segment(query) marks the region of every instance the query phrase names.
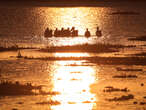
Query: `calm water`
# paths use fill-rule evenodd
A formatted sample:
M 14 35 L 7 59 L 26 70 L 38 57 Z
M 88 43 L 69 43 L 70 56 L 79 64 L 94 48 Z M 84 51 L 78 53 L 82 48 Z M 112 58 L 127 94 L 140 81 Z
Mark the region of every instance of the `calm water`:
M 123 65 L 99 65 L 92 63 L 88 63 L 82 60 L 76 61 L 71 60 L 67 61 L 55 61 L 16 59 L 17 52 L 13 51 L 0 53 L 0 79 L 4 80 L 17 81 L 24 83 L 30 82 L 34 85 L 44 85 L 44 91 L 55 91 L 60 93 L 56 95 L 52 95 L 20 96 L 12 96 L 0 97 L 0 110 L 11 110 L 15 108 L 19 110 L 92 110 L 144 110 L 146 109 L 145 105 L 140 105 L 139 102 L 146 102 L 146 99 L 142 98 L 146 95 L 146 87 L 141 87 L 141 83 L 146 83 L 146 75 L 145 73 L 146 69 L 144 65 L 131 65 L 127 66 Z M 145 51 L 145 46 L 140 46 L 146 43 L 145 42 L 127 41 L 128 36 L 129 37 L 146 35 L 146 9 L 143 5 L 139 6 L 127 4 L 127 6 L 118 7 L 78 7 L 72 8 L 38 7 L 0 7 L 0 46 L 11 46 L 17 44 L 18 46 L 39 48 L 54 45 L 71 45 L 87 43 L 93 44 L 101 42 L 104 43 L 113 43 L 127 45 L 137 45 L 137 48 L 127 48 L 120 51 L 120 53 L 127 55 L 126 54 Z M 79 30 L 80 37 L 76 38 L 53 38 L 45 39 L 43 35 L 45 28 L 48 27 L 54 30 L 56 27 L 60 29 L 62 27 L 66 28 L 74 26 Z M 21 51 L 23 55 L 37 57 L 51 56 L 60 57 L 69 57 L 74 56 L 76 57 L 91 56 L 96 54 L 82 53 L 44 53 L 28 49 Z M 103 91 L 106 86 L 112 86 L 116 88 L 128 88 L 130 92 L 113 92 L 109 93 Z M 106 100 L 116 97 L 119 97 L 123 95 L 127 95 L 130 94 L 134 94 L 134 99 L 123 101 L 111 101 Z M 124 75 L 122 74 L 137 75 L 139 78 L 124 79 L 112 78 L 116 75 Z M 140 13 L 135 15 L 112 15 L 113 12 L 119 12 L 127 11 Z M 143 69 L 143 71 L 127 71 L 129 72 L 121 71 L 117 71 L 116 67 L 135 69 Z M 95 32 L 98 25 L 104 34 L 101 38 L 95 38 Z M 91 31 L 92 37 L 90 38 L 83 37 L 86 27 Z M 49 104 L 50 103 L 42 104 L 36 104 L 42 102 L 49 102 L 53 100 L 60 103 L 59 105 Z M 132 104 L 135 100 L 139 104 Z M 107 56 L 110 54 L 101 54 Z
M 14 42 L 20 44 L 27 43 L 25 44 L 26 46 L 28 42 L 32 42 L 36 44 L 36 43 L 44 45 L 45 42 L 46 44 L 46 39 L 45 41 L 41 39 L 43 35 L 45 29 L 48 27 L 54 30 L 55 30 L 55 28 L 61 29 L 61 26 L 65 28 L 75 26 L 79 31 L 79 35 L 84 35 L 86 28 L 90 28 L 89 29 L 94 37 L 96 29 L 98 25 L 102 31 L 103 35 L 103 37 L 102 41 L 106 42 L 115 43 L 115 42 L 124 44 L 123 43 L 123 38 L 127 38 L 128 37 L 145 35 L 146 33 L 146 24 L 145 20 L 146 16 L 146 9 L 143 5 L 133 6 L 129 5 L 131 4 L 127 4 L 127 6 L 118 7 L 87 7 L 65 8 L 59 8 L 51 7 L 53 8 L 45 7 L 21 7 L 23 8 L 17 7 L 1 7 L 0 10 L 0 36 L 1 34 L 0 40 L 4 40 L 5 44 L 12 45 Z M 137 15 L 110 15 L 115 12 L 120 12 L 118 11 L 123 12 L 135 12 L 140 13 Z M 56 42 L 50 42 L 52 43 L 50 44 L 56 45 Z M 53 39 L 54 41 L 58 41 L 58 39 Z M 38 38 L 36 41 L 36 37 Z M 126 44 L 125 40 L 124 43 Z M 88 41 L 83 41 L 86 42 Z

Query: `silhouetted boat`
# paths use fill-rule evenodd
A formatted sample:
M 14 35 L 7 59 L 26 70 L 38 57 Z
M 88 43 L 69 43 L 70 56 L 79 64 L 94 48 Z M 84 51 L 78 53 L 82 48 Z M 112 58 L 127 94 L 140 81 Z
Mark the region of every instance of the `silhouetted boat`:
M 57 27 L 53 33 L 53 30 L 51 30 L 48 28 L 47 27 L 44 33 L 44 36 L 45 38 L 54 37 L 52 36 L 57 37 L 78 37 L 78 30 L 75 30 L 75 27 L 72 27 L 71 31 L 70 28 L 65 29 L 62 27 L 60 31 Z
M 19 50 L 18 53 L 17 58 L 22 58 L 21 52 Z
M 57 27 L 54 31 L 53 33 L 53 30 L 52 30 L 48 28 L 47 27 L 44 33 L 44 36 L 45 38 L 54 37 L 52 36 L 57 37 L 78 37 L 79 36 L 78 33 L 79 31 L 75 29 L 75 27 L 70 28 L 72 29 L 69 28 L 65 29 L 62 27 L 60 31 Z M 95 33 L 97 37 L 101 37 L 102 35 L 101 29 L 100 31 L 98 26 L 96 32 L 97 33 Z M 91 37 L 91 34 L 89 30 L 87 29 L 89 28 L 87 28 L 84 34 L 85 37 Z

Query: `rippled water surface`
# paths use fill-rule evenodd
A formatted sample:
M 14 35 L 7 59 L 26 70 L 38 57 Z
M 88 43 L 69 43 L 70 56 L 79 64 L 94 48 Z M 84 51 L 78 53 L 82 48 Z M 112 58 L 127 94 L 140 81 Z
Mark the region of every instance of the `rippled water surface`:
M 7 79 L 13 81 L 19 81 L 22 83 L 30 82 L 36 85 L 44 85 L 44 91 L 55 91 L 60 94 L 54 95 L 47 95 L 25 96 L 13 96 L 1 97 L 0 100 L 1 108 L 6 110 L 10 110 L 13 108 L 23 109 L 25 110 L 29 108 L 36 110 L 38 109 L 45 110 L 54 110 L 83 109 L 90 110 L 94 109 L 98 110 L 98 109 L 102 110 L 105 109 L 109 110 L 114 109 L 123 110 L 121 109 L 134 110 L 140 109 L 144 107 L 138 104 L 136 105 L 133 104 L 134 101 L 146 101 L 142 98 L 145 96 L 145 87 L 141 87 L 141 83 L 145 83 L 145 72 L 125 72 L 115 70 L 117 67 L 128 68 L 133 68 L 142 69 L 145 71 L 145 66 L 116 66 L 102 65 L 90 64 L 86 65 L 85 61 L 51 61 L 29 60 L 2 60 L 0 64 L 1 68 L 1 75 L 2 75 L 1 79 Z M 108 101 L 107 99 L 113 98 L 115 97 L 119 97 L 123 95 L 127 95 L 133 93 L 135 98 L 131 100 L 121 101 Z M 112 86 L 116 88 L 128 88 L 129 92 L 104 92 L 105 87 Z M 130 74 L 139 76 L 137 78 L 123 79 L 113 78 L 114 75 L 120 75 L 122 74 Z M 48 103 L 53 100 L 61 104 Z M 43 104 L 37 104 L 39 103 L 45 103 Z
M 146 98 L 145 100 L 146 90 L 145 86 L 146 82 L 146 70 L 145 65 L 120 65 L 122 64 L 114 65 L 100 64 L 91 62 L 87 60 L 56 60 L 40 59 L 47 57 L 60 57 L 71 58 L 76 57 L 80 58 L 85 57 L 90 57 L 94 62 L 93 56 L 103 56 L 107 57 L 112 56 L 116 56 L 116 54 L 120 54 L 124 56 L 138 52 L 145 52 L 145 42 L 133 41 L 128 41 L 128 37 L 141 36 L 146 35 L 146 24 L 145 20 L 146 16 L 146 9 L 143 5 L 133 6 L 127 3 L 127 6 L 117 7 L 65 7 L 67 8 L 59 7 L 19 7 L 15 6 L 11 7 L 0 7 L 0 46 L 7 47 L 11 46 L 26 47 L 32 47 L 35 49 L 22 49 L 20 54 L 34 59 L 30 59 L 16 58 L 18 51 L 8 51 L 0 52 L 0 79 L 4 81 L 6 80 L 15 82 L 18 81 L 23 84 L 30 83 L 37 86 L 41 85 L 43 87 L 43 91 L 48 92 L 48 94 L 38 95 L 19 95 L 12 96 L 8 95 L 4 96 L 0 96 L 0 110 L 51 110 L 145 110 Z M 118 53 L 99 53 L 101 54 L 84 52 L 52 52 L 52 53 L 37 51 L 41 48 L 45 48 L 49 46 L 60 46 L 67 45 L 86 44 L 110 43 L 114 44 L 131 45 L 136 47 L 120 49 Z M 54 30 L 57 28 L 61 29 L 61 27 L 68 28 L 73 26 L 79 30 L 79 37 L 60 37 L 44 38 L 44 30 L 48 27 Z M 122 89 L 127 88 L 128 91 L 117 91 L 107 92 L 104 90 L 111 87 Z M 102 37 L 98 38 L 95 35 L 97 25 L 102 31 Z M 91 32 L 92 36 L 89 38 L 84 37 L 84 33 L 87 27 Z M 123 96 L 127 96 L 131 93 L 135 98 L 123 100 L 118 98 Z M 114 78 L 118 75 L 132 75 L 137 77 L 127 78 Z M 120 71 L 116 68 L 131 69 L 141 69 L 141 71 Z M 112 14 L 116 12 L 135 12 L 138 14 Z M 113 101 L 109 100 L 113 98 Z M 144 104 L 140 103 L 144 101 Z
M 132 6 L 128 3 L 127 6 L 117 7 L 82 7 L 66 8 L 44 7 L 1 7 L 0 12 L 0 21 L 2 21 L 0 24 L 0 33 L 1 37 L 0 40 L 2 40 L 10 45 L 12 40 L 12 43 L 25 43 L 25 45 L 27 45 L 26 43 L 31 42 L 39 44 L 41 43 L 42 45 L 47 42 L 41 40 L 45 29 L 48 27 L 51 29 L 55 30 L 55 28 L 61 29 L 63 27 L 65 28 L 75 26 L 75 28 L 79 30 L 79 35 L 84 35 L 86 28 L 89 28 L 89 32 L 90 30 L 93 37 L 95 34 L 96 29 L 97 25 L 101 29 L 103 34 L 103 38 L 102 38 L 104 42 L 114 42 L 123 43 L 123 39 L 128 37 L 145 35 L 146 31 L 145 32 L 146 25 L 145 21 L 146 13 L 145 7 L 143 5 L 139 6 Z M 136 12 L 137 14 L 113 14 L 111 13 L 120 12 L 128 12 Z M 59 39 L 52 39 L 56 41 L 56 42 L 51 43 L 55 45 L 61 39 L 57 38 Z M 80 40 L 74 40 L 79 43 Z M 92 43 L 95 40 L 93 39 Z M 83 40 L 86 42 L 88 41 Z M 126 43 L 125 40 L 124 43 Z

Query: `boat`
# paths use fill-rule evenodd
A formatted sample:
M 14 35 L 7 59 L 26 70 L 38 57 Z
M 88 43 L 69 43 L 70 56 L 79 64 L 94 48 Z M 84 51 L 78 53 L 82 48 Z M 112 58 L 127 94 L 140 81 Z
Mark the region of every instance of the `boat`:
M 18 52 L 17 58 L 22 58 L 22 56 L 20 50 Z

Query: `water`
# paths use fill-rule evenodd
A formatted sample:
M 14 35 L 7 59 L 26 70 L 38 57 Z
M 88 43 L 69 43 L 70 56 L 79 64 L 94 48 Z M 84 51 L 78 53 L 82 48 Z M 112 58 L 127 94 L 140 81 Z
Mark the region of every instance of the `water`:
M 20 43 L 25 42 L 29 37 L 30 39 L 29 40 L 36 36 L 39 37 L 43 36 L 44 30 L 48 27 L 54 30 L 55 30 L 56 27 L 60 29 L 63 27 L 65 28 L 75 26 L 79 31 L 79 35 L 83 35 L 87 27 L 90 30 L 92 35 L 95 35 L 96 27 L 99 26 L 103 33 L 103 36 L 109 40 L 105 40 L 105 42 L 115 42 L 122 43 L 121 38 L 136 36 L 145 35 L 146 31 L 145 30 L 146 26 L 145 19 L 146 14 L 145 13 L 145 7 L 143 6 L 128 6 L 129 4 L 127 6 L 123 7 L 87 7 L 63 8 L 59 8 L 51 7 L 53 8 L 45 7 L 21 7 L 23 8 L 17 7 L 1 7 L 0 13 L 1 17 L 0 16 L 0 21 L 2 21 L 0 25 L 0 31 L 1 37 L 7 38 L 11 37 L 9 38 L 15 42 Z M 116 12 L 118 11 L 125 12 L 125 11 L 136 12 L 140 14 L 141 15 L 111 15 L 111 13 Z
M 145 42 L 133 41 L 128 41 L 126 38 L 136 36 L 141 36 L 146 34 L 146 24 L 145 20 L 146 16 L 146 8 L 142 4 L 132 6 L 127 2 L 127 6 L 115 7 L 75 7 L 73 8 L 69 7 L 65 8 L 57 7 L 19 7 L 15 6 L 11 7 L 1 6 L 0 11 L 0 35 L 0 45 L 6 47 L 16 45 L 20 47 L 33 47 L 36 49 L 27 49 L 21 50 L 21 54 L 25 56 L 33 57 L 33 60 L 27 59 L 16 59 L 17 51 L 10 51 L 0 52 L 0 80 L 17 81 L 23 84 L 30 82 L 34 85 L 43 85 L 43 90 L 49 92 L 58 92 L 59 94 L 38 95 L 6 96 L 0 96 L 0 110 L 10 110 L 14 109 L 23 110 L 69 110 L 67 109 L 86 110 L 146 110 L 145 105 L 141 105 L 140 102 L 145 102 L 146 90 L 141 84 L 146 84 L 145 65 L 116 65 L 98 64 L 84 60 L 61 60 L 57 61 L 51 60 L 41 60 L 36 58 L 42 58 L 50 56 L 53 57 L 82 57 L 103 56 L 107 57 L 112 56 L 116 56 L 115 53 L 102 53 L 98 54 L 96 53 L 80 52 L 76 53 L 67 52 L 61 53 L 57 52 L 53 53 L 46 53 L 38 51 L 41 48 L 45 48 L 48 46 L 57 46 L 81 44 L 88 43 L 88 44 L 107 43 L 129 45 L 137 45 L 133 48 L 126 48 L 122 49 L 117 53 L 123 56 L 140 52 L 145 52 Z M 80 37 L 76 38 L 51 38 L 47 39 L 43 37 L 44 30 L 48 27 L 54 30 L 57 26 L 60 30 L 62 27 L 66 28 L 74 26 L 79 30 Z M 104 92 L 105 87 L 112 86 L 115 88 L 128 88 L 129 92 Z M 111 98 L 124 96 L 130 94 L 134 94 L 134 99 L 122 101 L 107 101 Z M 113 12 L 118 12 L 127 11 L 140 13 L 133 15 L 121 15 L 123 14 L 112 15 Z M 103 35 L 101 38 L 95 38 L 95 32 L 98 25 L 102 31 Z M 134 75 L 139 76 L 136 78 L 113 78 L 113 76 L 120 75 Z M 116 67 L 135 69 L 141 69 L 144 71 L 118 71 Z M 86 39 L 83 35 L 87 27 L 91 31 L 92 37 Z M 56 101 L 60 104 L 55 104 L 50 101 Z M 133 103 L 137 101 L 137 105 Z

